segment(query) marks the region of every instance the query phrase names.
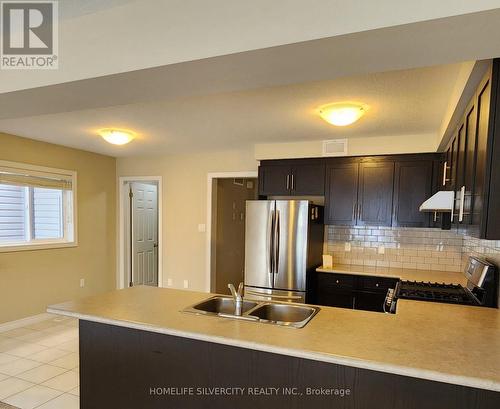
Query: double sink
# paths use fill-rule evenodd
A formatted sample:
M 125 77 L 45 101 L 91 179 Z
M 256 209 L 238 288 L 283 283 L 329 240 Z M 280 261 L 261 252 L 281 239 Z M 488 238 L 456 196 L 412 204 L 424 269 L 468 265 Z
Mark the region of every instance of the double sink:
M 233 297 L 215 296 L 181 310 L 184 312 L 210 316 L 214 316 L 272 324 L 296 328 L 303 328 L 314 316 L 321 308 L 306 305 L 270 302 L 256 302 L 248 300 L 243 300 L 241 306 L 241 314 L 237 315 L 236 303 Z

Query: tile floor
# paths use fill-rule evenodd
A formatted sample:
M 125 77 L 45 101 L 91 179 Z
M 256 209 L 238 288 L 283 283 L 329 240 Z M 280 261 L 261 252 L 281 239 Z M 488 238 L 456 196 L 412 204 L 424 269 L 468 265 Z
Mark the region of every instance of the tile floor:
M 45 320 L 0 333 L 0 401 L 22 409 L 75 409 L 79 408 L 79 366 L 78 343 L 78 320 L 54 315 Z

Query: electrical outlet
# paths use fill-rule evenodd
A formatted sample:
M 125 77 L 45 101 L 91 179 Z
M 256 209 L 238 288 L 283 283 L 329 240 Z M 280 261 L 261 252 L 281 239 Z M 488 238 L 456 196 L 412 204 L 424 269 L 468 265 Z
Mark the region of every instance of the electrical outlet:
M 184 288 L 188 288 L 188 280 L 184 280 L 183 283 Z
M 167 286 L 172 286 L 173 282 L 174 281 L 170 278 L 168 278 L 167 281 Z
M 346 242 L 345 245 L 345 250 L 346 252 L 350 252 L 351 250 L 351 244 L 350 242 Z
M 198 224 L 198 232 L 202 233 L 206 232 L 206 225 L 204 224 Z
M 80 280 L 80 286 L 81 288 L 85 287 L 85 280 L 86 279 L 82 278 Z
M 378 249 L 378 254 L 382 255 L 385 254 L 385 247 L 383 246 L 379 246 Z

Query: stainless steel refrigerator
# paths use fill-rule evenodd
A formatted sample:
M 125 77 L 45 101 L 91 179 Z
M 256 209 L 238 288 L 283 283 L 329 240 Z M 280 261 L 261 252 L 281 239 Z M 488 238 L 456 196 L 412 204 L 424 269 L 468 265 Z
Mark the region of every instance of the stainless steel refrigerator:
M 313 204 L 306 200 L 254 200 L 246 202 L 245 259 L 245 299 L 302 302 L 306 302 L 306 290 L 307 272 L 321 265 L 324 230 L 323 219 L 323 208 Z

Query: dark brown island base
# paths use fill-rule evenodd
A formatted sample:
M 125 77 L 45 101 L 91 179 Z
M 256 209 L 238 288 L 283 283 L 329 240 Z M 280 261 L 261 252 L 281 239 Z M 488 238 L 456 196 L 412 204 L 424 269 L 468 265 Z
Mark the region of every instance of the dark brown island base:
M 500 407 L 500 393 L 493 391 L 427 380 L 278 354 L 95 322 L 80 320 L 80 409 L 121 409 L 210 408 L 225 409 L 293 408 L 420 409 L 496 409 Z M 390 338 L 386 347 L 391 348 Z

